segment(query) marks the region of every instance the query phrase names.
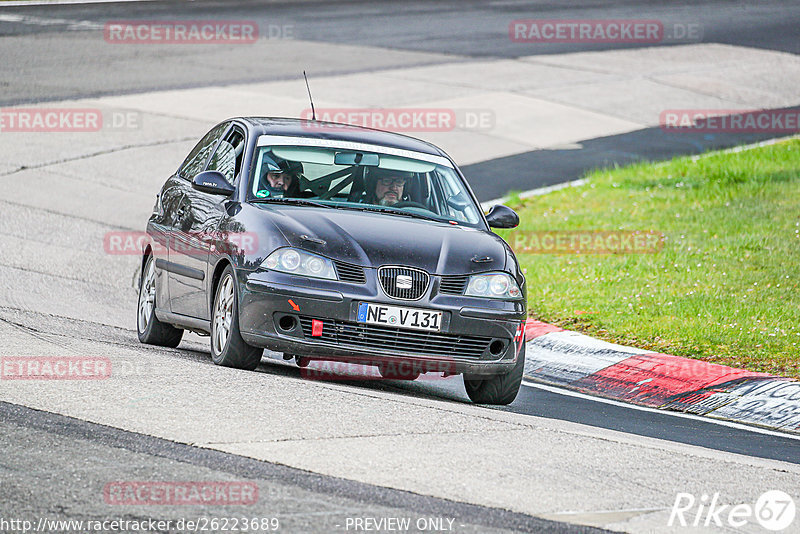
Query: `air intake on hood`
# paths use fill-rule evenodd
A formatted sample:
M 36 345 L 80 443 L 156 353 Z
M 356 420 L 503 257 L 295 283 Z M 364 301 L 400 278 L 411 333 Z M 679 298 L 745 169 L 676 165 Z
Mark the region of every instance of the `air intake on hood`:
M 382 267 L 378 269 L 378 277 L 382 288 L 387 295 L 394 298 L 406 300 L 416 300 L 422 297 L 426 293 L 430 278 L 426 272 L 421 270 L 405 267 Z

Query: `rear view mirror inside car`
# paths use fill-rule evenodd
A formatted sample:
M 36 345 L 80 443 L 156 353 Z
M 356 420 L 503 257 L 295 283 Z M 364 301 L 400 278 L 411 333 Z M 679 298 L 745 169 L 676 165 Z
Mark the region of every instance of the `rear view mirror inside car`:
M 354 165 L 365 166 L 370 166 L 375 167 L 380 165 L 380 159 L 378 154 L 365 153 L 359 152 L 338 152 L 335 154 L 334 163 L 337 165 L 346 165 L 350 166 Z

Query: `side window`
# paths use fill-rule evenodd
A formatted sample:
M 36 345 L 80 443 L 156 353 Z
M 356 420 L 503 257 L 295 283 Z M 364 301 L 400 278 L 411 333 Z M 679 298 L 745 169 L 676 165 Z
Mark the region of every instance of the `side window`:
M 233 184 L 240 173 L 244 155 L 245 143 L 245 135 L 238 127 L 234 127 L 220 143 L 219 146 L 213 155 L 207 169 L 221 172 L 229 183 Z
M 230 123 L 226 122 L 217 126 L 205 135 L 199 143 L 194 148 L 186 158 L 179 172 L 180 176 L 191 181 L 197 174 L 203 170 L 210 154 L 220 137 L 225 131 Z

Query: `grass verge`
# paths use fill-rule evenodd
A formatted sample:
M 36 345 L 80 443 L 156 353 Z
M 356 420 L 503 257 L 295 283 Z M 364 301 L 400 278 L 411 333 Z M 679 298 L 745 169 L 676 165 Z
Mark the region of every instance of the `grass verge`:
M 661 352 L 800 379 L 800 139 L 792 140 L 733 153 L 717 152 L 698 158 L 682 157 L 660 164 L 643 164 L 589 173 L 587 184 L 525 199 L 514 196 L 509 204 L 519 212 L 522 224 L 515 230 L 499 232 L 516 250 L 527 277 L 530 316 L 611 341 Z M 619 232 L 654 232 L 663 234 L 662 247 L 655 253 L 527 253 L 520 250 L 534 234 L 542 245 L 544 236 L 590 234 L 594 231 Z

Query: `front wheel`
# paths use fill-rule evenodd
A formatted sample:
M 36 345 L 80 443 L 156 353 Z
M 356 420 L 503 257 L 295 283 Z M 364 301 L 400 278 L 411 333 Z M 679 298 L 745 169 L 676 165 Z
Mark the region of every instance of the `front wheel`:
M 514 401 L 520 389 L 524 370 L 525 354 L 524 340 L 516 364 L 510 372 L 486 378 L 472 378 L 468 375 L 464 375 L 464 382 L 466 393 L 473 402 L 479 404 L 506 405 Z
M 240 369 L 253 370 L 259 365 L 263 353 L 262 349 L 248 345 L 242 338 L 239 327 L 238 306 L 238 298 L 232 266 L 228 265 L 224 271 L 217 286 L 212 313 L 211 351 L 213 362 L 218 365 Z
M 151 254 L 147 259 L 140 278 L 139 296 L 137 310 L 137 331 L 138 339 L 142 343 L 173 348 L 178 346 L 182 338 L 184 331 L 166 323 L 161 322 L 155 315 L 156 303 L 156 293 L 155 260 Z

